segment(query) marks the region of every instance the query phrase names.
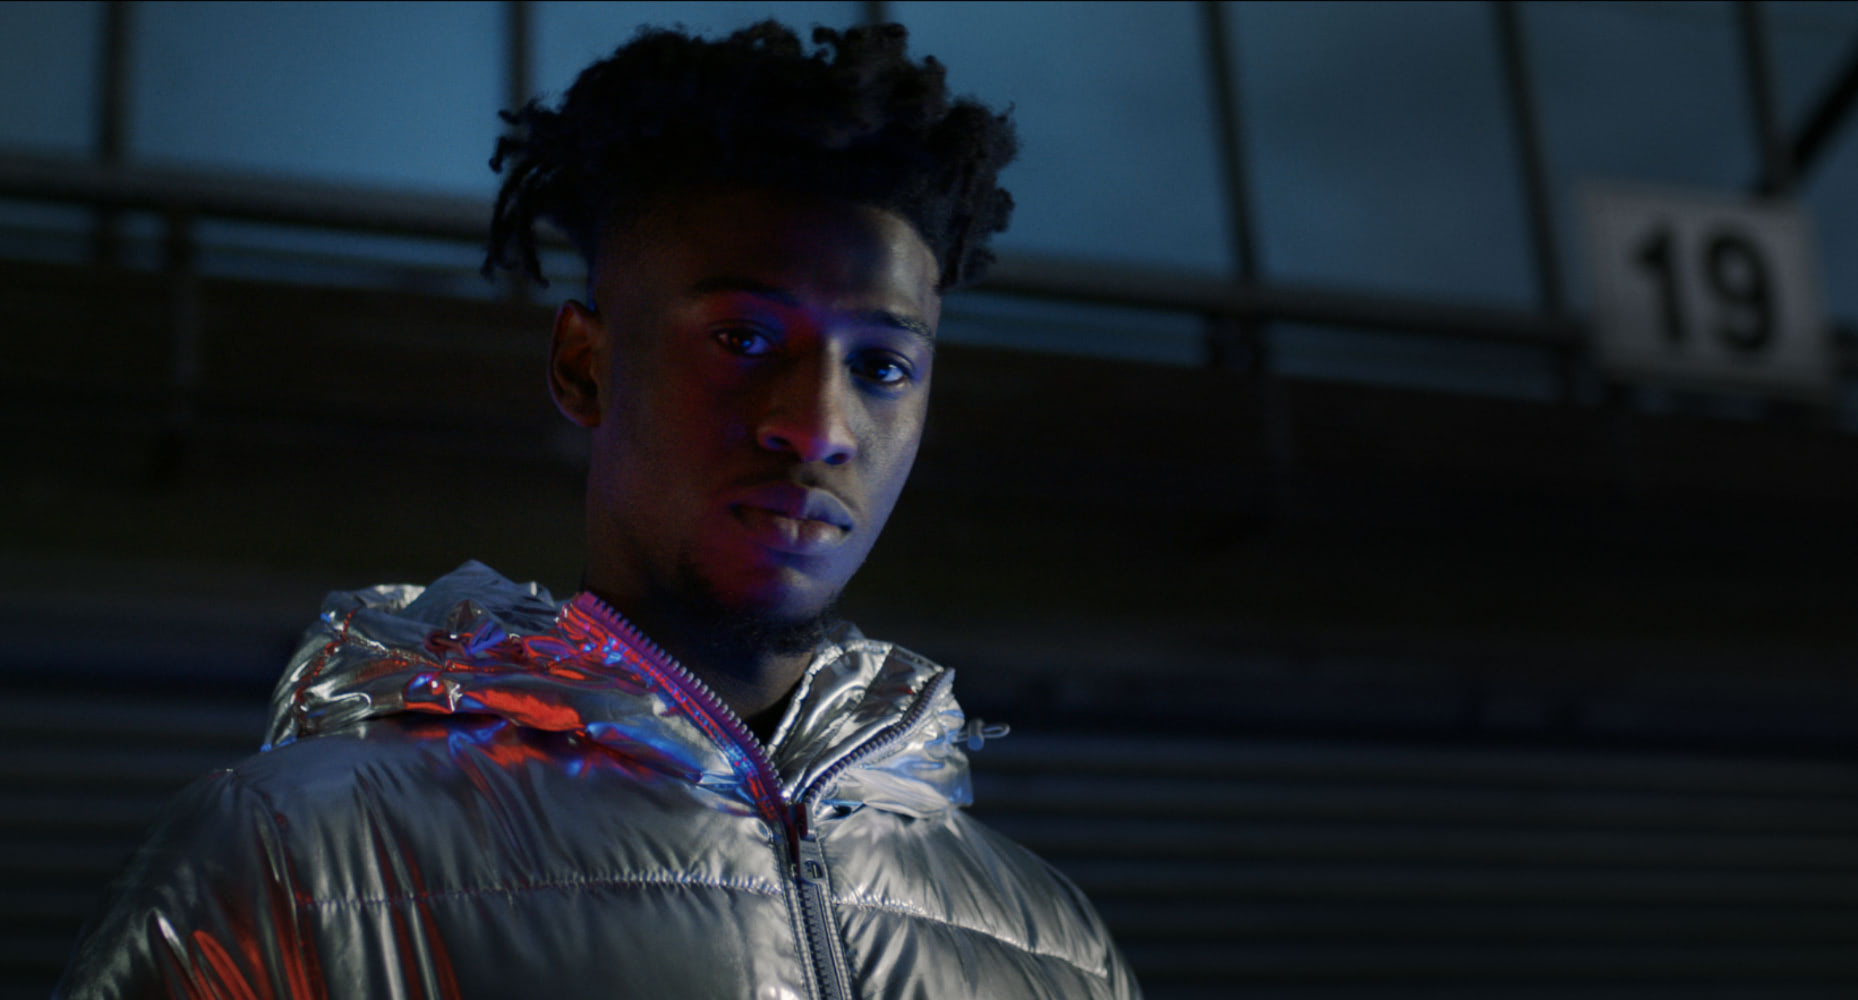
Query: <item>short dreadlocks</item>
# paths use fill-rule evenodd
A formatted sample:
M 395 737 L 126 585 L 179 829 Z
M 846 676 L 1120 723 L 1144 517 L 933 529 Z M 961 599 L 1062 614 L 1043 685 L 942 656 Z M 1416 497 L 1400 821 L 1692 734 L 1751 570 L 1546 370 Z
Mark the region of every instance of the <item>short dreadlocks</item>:
M 545 286 L 536 252 L 535 220 L 549 219 L 572 239 L 591 268 L 603 227 L 634 220 L 667 192 L 705 186 L 747 187 L 837 198 L 884 208 L 910 221 L 940 264 L 939 291 L 974 282 L 994 259 L 986 240 L 1006 228 L 1014 201 L 995 179 L 1018 149 L 1010 120 L 969 99 L 950 100 L 939 61 L 908 59 L 906 28 L 895 23 L 838 31 L 816 27 L 811 54 L 791 29 L 765 20 L 720 40 L 703 40 L 679 30 L 643 29 L 633 40 L 582 72 L 556 111 L 532 101 L 516 112 L 501 112 L 515 133 L 500 139 L 489 165 L 499 173 L 511 161 L 496 201 L 483 273 L 519 267 Z

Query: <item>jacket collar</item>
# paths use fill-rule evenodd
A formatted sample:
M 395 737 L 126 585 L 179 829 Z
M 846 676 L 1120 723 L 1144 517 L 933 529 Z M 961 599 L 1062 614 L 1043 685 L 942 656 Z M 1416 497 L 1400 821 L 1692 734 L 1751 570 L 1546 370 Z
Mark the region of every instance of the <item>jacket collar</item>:
M 330 594 L 273 694 L 266 749 L 405 712 L 493 715 L 527 728 L 578 733 L 652 768 L 721 790 L 750 781 L 738 750 L 680 696 L 680 685 L 653 667 L 670 658 L 588 593 L 561 604 L 535 583 L 515 584 L 475 560 L 427 586 L 391 585 Z M 965 724 L 941 666 L 891 644 L 869 640 L 848 624 L 823 643 L 800 682 L 767 750 L 786 801 L 811 793 L 829 804 L 874 807 L 920 817 L 971 802 L 966 759 L 958 738 Z

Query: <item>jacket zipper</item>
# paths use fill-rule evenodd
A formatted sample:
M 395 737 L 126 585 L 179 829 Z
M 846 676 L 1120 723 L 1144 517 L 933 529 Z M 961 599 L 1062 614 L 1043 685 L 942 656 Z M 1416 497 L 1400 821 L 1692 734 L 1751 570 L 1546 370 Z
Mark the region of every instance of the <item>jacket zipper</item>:
M 801 889 L 802 913 L 806 921 L 824 1000 L 855 1000 L 840 936 L 832 929 L 830 889 L 823 850 L 810 828 L 814 805 L 825 788 L 854 764 L 890 746 L 914 728 L 953 678 L 945 671 L 934 678 L 904 716 L 821 774 L 801 793 L 795 807 L 799 833 L 796 843 L 798 864 L 796 870 Z
M 798 859 L 795 869 L 802 921 L 805 926 L 808 949 L 813 962 L 817 992 L 822 1000 L 855 1000 L 840 937 L 835 931 L 831 917 L 830 885 L 822 848 L 809 832 L 795 840 Z
M 952 681 L 952 674 L 945 670 L 934 677 L 903 716 L 821 774 L 799 795 L 801 817 L 810 816 L 817 799 L 831 783 L 852 766 L 895 744 L 916 727 Z
M 639 654 L 637 666 L 652 675 L 695 722 L 739 764 L 748 764 L 750 793 L 765 818 L 786 837 L 792 856 L 792 881 L 798 900 L 804 943 L 812 965 L 814 992 L 821 1000 L 856 1000 L 842 942 L 833 925 L 829 875 L 822 848 L 810 828 L 811 809 L 826 787 L 852 765 L 897 742 L 920 721 L 951 680 L 948 673 L 938 674 L 904 716 L 817 777 L 790 807 L 781 794 L 777 773 L 764 745 L 748 731 L 745 723 L 701 680 L 594 595 L 585 593 L 564 607 L 564 616 L 580 615 Z

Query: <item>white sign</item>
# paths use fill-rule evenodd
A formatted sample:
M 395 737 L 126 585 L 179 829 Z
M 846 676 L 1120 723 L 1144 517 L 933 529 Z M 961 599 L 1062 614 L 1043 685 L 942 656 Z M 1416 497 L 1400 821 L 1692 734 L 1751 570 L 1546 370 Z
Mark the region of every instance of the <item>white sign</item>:
M 1582 191 L 1580 199 L 1595 293 L 1593 331 L 1596 362 L 1606 371 L 1627 379 L 1651 379 L 1793 397 L 1826 398 L 1836 389 L 1836 364 L 1806 218 L 1792 204 L 1719 195 L 1595 185 Z

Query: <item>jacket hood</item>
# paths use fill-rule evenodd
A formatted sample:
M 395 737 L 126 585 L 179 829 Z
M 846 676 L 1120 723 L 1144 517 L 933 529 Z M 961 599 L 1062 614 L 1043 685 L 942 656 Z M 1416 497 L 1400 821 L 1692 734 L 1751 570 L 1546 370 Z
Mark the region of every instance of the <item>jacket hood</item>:
M 491 715 L 531 729 L 579 734 L 645 766 L 748 799 L 753 774 L 741 744 L 692 705 L 713 694 L 591 593 L 558 603 L 542 586 L 512 582 L 474 560 L 427 586 L 389 585 L 329 594 L 273 693 L 265 750 L 379 719 L 410 713 Z M 889 643 L 869 640 L 848 623 L 835 630 L 816 652 L 766 750 L 789 804 L 807 795 L 829 804 L 873 807 L 922 818 L 971 803 L 970 775 L 961 743 L 966 721 L 949 688 L 953 672 Z

